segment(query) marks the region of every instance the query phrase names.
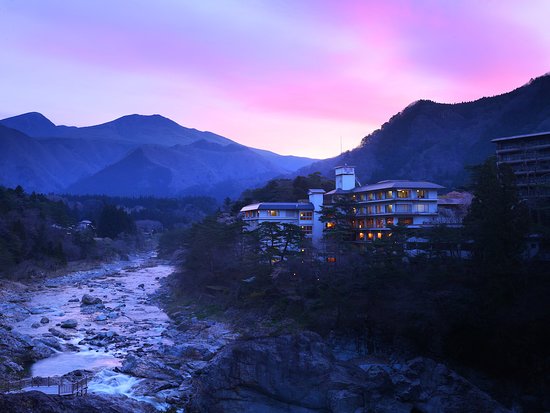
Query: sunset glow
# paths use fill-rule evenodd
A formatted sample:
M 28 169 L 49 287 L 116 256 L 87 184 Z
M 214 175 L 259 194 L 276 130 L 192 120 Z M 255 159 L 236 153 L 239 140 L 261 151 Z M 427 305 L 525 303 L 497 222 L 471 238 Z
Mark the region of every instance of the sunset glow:
M 429 99 L 441 102 L 461 102 L 506 92 L 550 70 L 550 32 L 547 20 L 550 13 L 549 1 L 381 1 L 180 1 L 116 1 L 98 0 L 91 2 L 27 0 L 23 2 L 0 0 L 0 14 L 2 62 L 0 66 L 0 118 L 31 111 L 41 112 L 55 123 L 82 126 L 106 122 L 127 114 L 161 114 L 187 127 L 212 131 L 246 145 L 282 153 L 323 158 L 339 154 L 341 139 L 344 150 L 354 148 L 364 137 L 416 99 Z

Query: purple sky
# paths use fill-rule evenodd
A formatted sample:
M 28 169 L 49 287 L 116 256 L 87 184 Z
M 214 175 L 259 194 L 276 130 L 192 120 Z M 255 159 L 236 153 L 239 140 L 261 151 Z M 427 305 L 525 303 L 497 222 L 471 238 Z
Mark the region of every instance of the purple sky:
M 410 103 L 422 98 L 443 102 L 459 102 L 506 92 L 550 70 L 550 0 L 461 0 L 343 1 L 309 0 L 211 0 L 96 0 L 92 1 L 56 0 L 0 0 L 0 118 L 39 110 L 56 124 L 87 125 L 102 123 L 130 113 L 162 114 L 185 126 L 218 133 L 244 144 L 287 154 L 322 157 L 338 155 L 342 138 L 344 150 L 353 148 L 365 136 Z

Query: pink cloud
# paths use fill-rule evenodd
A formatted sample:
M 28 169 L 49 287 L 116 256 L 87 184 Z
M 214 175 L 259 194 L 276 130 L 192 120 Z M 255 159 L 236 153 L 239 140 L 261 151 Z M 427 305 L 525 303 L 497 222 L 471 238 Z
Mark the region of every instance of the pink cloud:
M 118 114 L 141 111 L 150 113 L 163 112 L 183 124 L 220 131 L 228 130 L 236 140 L 261 139 L 260 132 L 276 125 L 284 135 L 297 125 L 305 134 L 307 122 L 330 121 L 330 133 L 335 133 L 339 121 L 343 130 L 360 132 L 357 125 L 365 124 L 364 135 L 412 101 L 423 98 L 449 102 L 456 102 L 505 92 L 548 70 L 550 63 L 550 36 L 541 36 L 545 27 L 533 28 L 533 12 L 519 14 L 512 2 L 491 3 L 468 0 L 459 2 L 350 0 L 339 2 L 319 0 L 244 3 L 230 0 L 213 3 L 198 1 L 151 3 L 143 0 L 111 2 L 28 1 L 4 3 L 0 23 L 6 29 L 0 45 L 11 60 L 0 72 L 2 79 L 10 79 L 3 89 L 15 91 L 5 99 L 16 106 L 37 98 L 28 84 L 40 84 L 40 97 L 59 100 L 50 107 L 60 108 L 63 102 L 89 101 L 91 105 L 73 116 L 89 119 L 91 113 L 104 113 L 105 106 Z M 48 69 L 34 75 L 41 82 L 29 80 L 28 61 L 38 66 L 46 64 Z M 266 138 L 255 146 L 266 147 L 273 141 Z M 259 122 L 251 128 L 237 126 L 248 122 Z M 315 148 L 315 140 L 311 138 L 306 145 Z M 319 136 L 319 129 L 312 127 L 310 132 Z M 533 0 L 538 8 L 549 7 Z

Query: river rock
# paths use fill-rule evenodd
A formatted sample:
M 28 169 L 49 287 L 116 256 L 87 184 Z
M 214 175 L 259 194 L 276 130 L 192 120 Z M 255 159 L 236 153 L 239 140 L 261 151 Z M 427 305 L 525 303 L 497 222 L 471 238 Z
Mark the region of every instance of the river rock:
M 49 318 L 45 317 L 42 317 L 40 321 L 41 324 L 45 324 L 49 323 Z
M 31 392 L 8 394 L 0 394 L 0 411 L 14 413 L 61 413 L 65 412 L 78 413 L 152 413 L 157 412 L 152 405 L 134 400 L 120 395 L 105 395 L 89 394 L 85 397 L 70 397 L 53 395 L 49 395 L 36 391 Z
M 88 294 L 84 294 L 81 300 L 81 305 L 92 305 L 101 304 L 102 302 L 103 301 L 99 298 Z
M 473 411 L 480 412 L 508 412 L 504 408 L 479 389 L 443 365 L 427 358 L 418 358 L 396 365 L 386 362 L 354 362 L 337 360 L 330 349 L 316 333 L 302 332 L 298 334 L 238 341 L 232 343 L 223 348 L 200 373 L 193 378 L 192 387 L 193 396 L 186 411 L 191 412 L 207 412 L 249 413 L 261 411 L 270 413 L 289 412 L 295 413 L 332 412 L 348 412 L 409 413 L 413 411 L 428 413 Z
M 181 373 L 177 370 L 166 365 L 163 360 L 154 358 L 150 355 L 147 357 L 139 357 L 133 354 L 129 354 L 124 361 L 122 365 L 119 369 L 122 373 L 129 374 L 137 377 L 154 379 L 168 381 L 172 381 L 176 379 L 181 379 Z
M 41 324 L 37 322 L 34 323 L 33 324 L 32 322 L 31 327 L 36 329 L 37 328 L 41 327 Z
M 53 336 L 61 338 L 67 340 L 71 339 L 72 337 L 71 335 L 66 333 L 53 327 L 48 330 Z
M 107 320 L 107 316 L 103 314 L 98 315 L 95 319 L 95 321 L 103 321 Z
M 73 319 L 69 319 L 62 321 L 60 327 L 63 328 L 76 328 L 78 324 L 77 320 Z

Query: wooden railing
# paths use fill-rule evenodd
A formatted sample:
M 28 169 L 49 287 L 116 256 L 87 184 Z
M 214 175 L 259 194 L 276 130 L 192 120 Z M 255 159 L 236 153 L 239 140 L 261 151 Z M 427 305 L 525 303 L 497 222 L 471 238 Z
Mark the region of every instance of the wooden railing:
M 30 388 L 36 388 L 36 390 L 40 391 L 39 387 L 57 387 L 57 395 L 77 395 L 81 396 L 87 394 L 89 378 L 86 376 L 76 382 L 72 382 L 65 378 L 57 376 L 53 377 L 36 377 L 28 378 L 12 381 L 0 381 L 0 393 L 7 393 L 19 391 Z

